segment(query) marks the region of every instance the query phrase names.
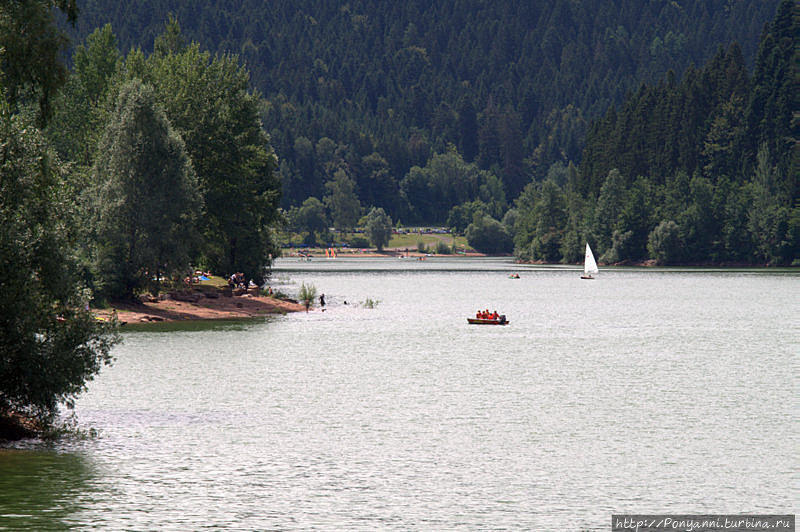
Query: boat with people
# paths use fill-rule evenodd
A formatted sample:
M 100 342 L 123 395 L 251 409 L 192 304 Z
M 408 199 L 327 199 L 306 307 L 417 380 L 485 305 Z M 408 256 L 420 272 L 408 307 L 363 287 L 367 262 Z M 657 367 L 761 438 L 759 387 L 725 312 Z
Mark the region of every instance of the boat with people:
M 488 310 L 477 312 L 475 318 L 467 318 L 468 324 L 489 325 L 506 325 L 510 323 L 507 319 L 505 315 L 500 315 L 495 311 L 490 313 Z
M 471 318 L 467 318 L 468 324 L 491 325 L 508 325 L 510 322 L 506 320 L 504 314 L 498 319 L 487 319 Z

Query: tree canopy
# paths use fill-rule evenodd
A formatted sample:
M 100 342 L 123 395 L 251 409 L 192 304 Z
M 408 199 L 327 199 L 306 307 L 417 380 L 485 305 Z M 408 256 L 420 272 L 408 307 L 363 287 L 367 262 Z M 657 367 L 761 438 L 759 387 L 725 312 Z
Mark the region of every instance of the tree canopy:
M 64 170 L 40 133 L 22 117 L 12 114 L 9 105 L 0 98 L 0 226 L 0 306 L 3 310 L 0 314 L 0 417 L 12 411 L 34 416 L 43 421 L 52 421 L 60 404 L 71 405 L 74 398 L 103 366 L 111 362 L 110 349 L 117 339 L 113 326 L 98 323 L 88 310 L 90 295 L 81 281 L 78 263 L 73 253 L 76 221 L 70 204 L 69 191 L 63 182 Z
M 645 83 L 654 83 L 671 70 L 679 76 L 693 65 L 705 64 L 722 47 L 739 40 L 742 65 L 755 64 L 759 35 L 781 0 L 748 1 L 556 0 L 548 2 L 380 1 L 327 2 L 320 0 L 277 0 L 268 5 L 250 0 L 231 5 L 205 0 L 190 3 L 168 0 L 155 3 L 87 2 L 75 32 L 78 41 L 97 27 L 111 21 L 124 52 L 134 49 L 159 52 L 194 40 L 219 57 L 235 53 L 251 74 L 251 83 L 268 101 L 262 117 L 280 162 L 280 176 L 284 186 L 282 208 L 300 205 L 310 195 L 321 199 L 336 167 L 346 168 L 364 208 L 381 207 L 390 215 L 410 223 L 442 223 L 453 204 L 447 198 L 425 199 L 426 186 L 396 192 L 414 167 L 424 168 L 432 156 L 446 154 L 452 145 L 464 160 L 497 177 L 507 201 L 512 202 L 532 179 L 542 180 L 555 162 L 579 165 L 590 124 Z M 188 38 L 156 41 L 170 12 Z
M 796 2 L 782 1 L 773 20 L 762 33 L 754 73 L 749 74 L 739 44 L 720 49 L 704 66 L 689 68 L 680 80 L 671 71 L 656 85 L 643 84 L 618 107 L 613 107 L 591 126 L 579 170 L 566 175 L 560 192 L 569 209 L 565 224 L 554 224 L 551 231 L 540 224 L 543 196 L 541 188 L 526 189 L 517 200 L 516 247 L 518 256 L 529 259 L 555 261 L 576 259 L 576 246 L 585 239 L 598 251 L 600 260 L 610 263 L 651 259 L 663 263 L 732 263 L 789 264 L 800 259 L 800 166 L 800 126 L 796 119 L 799 107 L 800 19 Z M 541 248 L 541 242 L 553 238 L 553 247 Z
M 391 237 L 392 231 L 392 220 L 382 209 L 373 207 L 367 215 L 362 219 L 361 224 L 365 229 L 367 235 L 372 245 L 380 251 L 387 245 Z
M 182 140 L 171 127 L 164 113 L 157 105 L 152 88 L 134 79 L 122 87 L 113 117 L 107 126 L 99 148 L 94 170 L 98 240 L 97 260 L 101 287 L 108 296 L 118 299 L 133 299 L 137 291 L 154 286 L 158 287 L 163 276 L 178 274 L 181 278 L 188 272 L 193 242 L 197 242 L 195 224 L 202 205 L 196 177 Z

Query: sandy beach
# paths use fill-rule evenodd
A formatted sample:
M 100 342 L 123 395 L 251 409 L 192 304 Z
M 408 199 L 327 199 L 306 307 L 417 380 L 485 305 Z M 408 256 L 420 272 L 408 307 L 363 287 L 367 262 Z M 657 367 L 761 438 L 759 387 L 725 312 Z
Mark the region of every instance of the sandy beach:
M 106 309 L 101 309 L 94 312 L 99 319 L 110 319 L 115 311 L 120 322 L 125 323 L 141 323 L 188 320 L 238 319 L 302 311 L 306 308 L 301 304 L 263 296 L 243 295 L 239 296 L 211 298 L 203 297 L 195 301 L 182 301 L 170 299 L 133 304 L 125 303 L 116 303 Z

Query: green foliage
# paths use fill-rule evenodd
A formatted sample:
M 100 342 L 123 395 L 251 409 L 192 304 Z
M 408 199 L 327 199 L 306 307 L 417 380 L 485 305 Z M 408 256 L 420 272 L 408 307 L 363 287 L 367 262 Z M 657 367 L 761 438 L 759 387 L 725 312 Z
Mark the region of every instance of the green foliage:
M 612 169 L 603 183 L 594 213 L 594 221 L 592 225 L 595 239 L 598 244 L 598 251 L 602 252 L 610 247 L 613 232 L 619 227 L 619 220 L 623 207 L 625 191 L 625 181 L 618 169 Z
M 496 254 L 507 253 L 511 251 L 513 247 L 513 241 L 503 225 L 498 221 L 487 215 L 475 217 L 477 218 L 466 228 L 466 237 L 468 242 L 471 247 L 480 252 L 488 254 Z
M 631 245 L 631 241 L 632 231 L 624 232 L 616 228 L 612 233 L 610 246 L 599 258 L 600 263 L 613 264 L 621 262 L 625 260 L 627 247 Z
M 791 243 L 791 238 L 788 233 L 790 212 L 786 199 L 778 186 L 781 181 L 778 168 L 770 163 L 767 145 L 763 144 L 759 150 L 758 157 L 758 164 L 752 184 L 752 203 L 748 212 L 747 226 L 753 238 L 756 255 L 760 260 L 770 264 L 786 262 L 790 258 L 795 258 L 796 248 L 790 251 Z
M 305 305 L 307 311 L 311 307 L 313 303 L 316 298 L 317 292 L 317 288 L 312 284 L 305 285 L 304 281 L 301 285 L 298 295 L 298 299 Z
M 88 36 L 85 43 L 77 46 L 73 55 L 74 71 L 68 80 L 54 106 L 54 113 L 47 132 L 51 142 L 56 148 L 63 159 L 71 161 L 83 168 L 87 168 L 92 165 L 95 150 L 115 102 L 107 102 L 111 86 L 115 80 L 122 62 L 111 27 L 107 24 Z
M 551 262 L 559 262 L 561 258 L 561 251 L 563 235 L 563 228 L 567 221 L 566 205 L 564 194 L 554 181 L 548 180 L 540 184 L 534 183 L 529 184 L 517 200 L 517 212 L 515 227 L 515 246 L 517 254 L 528 260 L 537 260 Z
M 348 241 L 349 247 L 359 249 L 364 249 L 369 247 L 369 240 L 362 236 L 352 236 Z
M 342 169 L 338 169 L 334 174 L 333 178 L 325 184 L 325 188 L 328 193 L 323 199 L 330 212 L 333 221 L 334 227 L 340 230 L 345 230 L 352 229 L 360 217 L 361 207 L 359 200 L 355 192 L 355 182 L 347 176 L 346 172 Z
M 625 102 L 619 110 L 608 113 L 590 132 L 581 166 L 588 191 L 598 191 L 605 173 L 616 167 L 625 176 L 647 176 L 656 184 L 661 185 L 678 170 L 708 178 L 714 184 L 726 177 L 739 182 L 747 180 L 757 164 L 756 154 L 761 144 L 766 143 L 775 165 L 784 173 L 790 167 L 799 125 L 793 118 L 797 108 L 799 49 L 797 45 L 800 24 L 795 1 L 782 0 L 772 24 L 768 25 L 761 39 L 753 77 L 748 75 L 743 49 L 736 43 L 718 51 L 702 68 L 689 68 L 679 82 L 672 73 L 656 86 L 643 86 Z M 792 198 L 797 196 L 797 180 L 787 180 L 787 190 Z
M 449 215 L 453 207 L 481 200 L 484 209 L 490 215 L 501 216 L 506 207 L 506 199 L 502 184 L 496 176 L 488 171 L 481 170 L 477 165 L 465 162 L 456 150 L 450 149 L 445 153 L 434 155 L 423 168 L 414 166 L 400 183 L 400 188 L 407 199 L 416 198 L 412 208 L 412 220 L 439 224 L 446 223 L 445 215 Z M 463 221 L 470 222 L 471 220 L 454 220 L 455 226 L 459 228 Z M 461 215 L 458 210 L 456 216 Z
M 762 26 L 772 17 L 780 0 L 745 2 L 602 0 L 534 2 L 421 3 L 349 2 L 345 5 L 317 0 L 275 1 L 266 9 L 255 0 L 243 0 L 235 8 L 206 0 L 190 3 L 121 4 L 90 2 L 83 6 L 77 40 L 108 20 L 114 24 L 123 50 L 155 50 L 159 56 L 183 55 L 186 42 L 171 21 L 163 35 L 152 41 L 171 11 L 189 36 L 221 58 L 236 54 L 249 69 L 252 85 L 267 98 L 262 117 L 280 162 L 284 209 L 300 205 L 308 196 L 323 198 L 336 169 L 345 169 L 364 208 L 381 207 L 393 218 L 412 223 L 443 224 L 451 207 L 479 199 L 490 205 L 489 214 L 497 220 L 531 180 L 541 181 L 555 165 L 582 164 L 587 131 L 599 132 L 601 139 L 587 146 L 590 161 L 575 193 L 596 198 L 607 173 L 615 167 L 631 180 L 641 175 L 667 179 L 680 159 L 691 176 L 697 168 L 709 175 L 741 165 L 749 153 L 738 149 L 749 122 L 787 129 L 782 114 L 771 112 L 789 105 L 792 85 L 782 85 L 782 96 L 762 119 L 769 96 L 753 100 L 742 91 L 744 66 L 753 63 Z M 682 94 L 669 91 L 670 82 L 644 93 L 616 119 L 597 120 L 644 84 L 703 63 L 738 38 L 742 47 L 725 53 L 712 76 L 694 71 Z M 475 187 L 466 172 L 454 188 L 428 167 L 432 156 L 445 156 L 451 151 L 491 176 Z M 765 81 L 778 86 L 768 67 L 793 48 L 774 39 L 772 51 L 761 55 Z M 687 113 L 681 107 L 687 95 L 692 105 Z M 791 19 L 787 23 L 781 34 L 791 35 Z M 635 158 L 621 153 L 635 148 Z M 176 128 L 185 133 L 167 110 Z
M 672 220 L 666 221 L 660 221 L 658 226 L 649 233 L 647 246 L 650 256 L 659 264 L 670 264 L 680 260 L 682 253 L 682 244 L 680 230 L 677 224 Z
M 305 243 L 311 245 L 316 245 L 318 236 L 328 231 L 328 221 L 323 203 L 314 197 L 308 197 L 299 208 L 293 207 L 289 213 L 290 227 L 295 231 L 308 233 Z
M 459 213 L 459 228 L 476 220 L 455 207 L 482 202 L 489 217 L 501 219 L 514 198 L 517 212 L 506 226 L 522 259 L 579 261 L 586 240 L 602 255 L 629 262 L 650 258 L 649 238 L 661 220 L 673 220 L 679 227 L 683 260 L 789 263 L 798 255 L 796 210 L 800 195 L 797 107 L 798 22 L 796 2 L 783 0 L 750 3 L 569 1 L 524 4 L 480 3 L 472 5 L 351 3 L 344 7 L 313 0 L 279 1 L 268 10 L 250 9 L 248 0 L 237 13 L 207 2 L 175 7 L 162 35 L 153 40 L 167 16 L 166 5 L 148 6 L 147 23 L 135 16 L 145 7 L 87 4 L 78 34 L 86 36 L 99 20 L 113 20 L 127 55 L 123 70 L 109 78 L 114 56 L 112 35 L 104 27 L 75 59 L 76 74 L 66 87 L 63 121 L 49 133 L 64 158 L 74 162 L 70 183 L 77 195 L 85 186 L 86 170 L 110 108 L 94 97 L 105 90 L 112 101 L 124 78 L 140 77 L 152 85 L 173 126 L 182 136 L 199 178 L 207 209 L 198 225 L 205 240 L 198 261 L 214 269 L 259 270 L 277 250 L 272 241 L 281 178 L 286 210 L 310 197 L 323 198 L 337 227 L 351 224 L 354 200 L 412 223 L 444 223 L 452 212 Z M 769 156 L 771 199 L 757 177 L 761 146 Z M 182 35 L 178 20 L 213 52 L 203 52 Z M 25 89 L 21 104 L 35 103 L 37 93 Z M 267 102 L 249 90 L 259 86 Z M 221 35 L 218 20 L 230 21 Z M 269 144 L 280 154 L 280 169 Z M 296 13 L 315 13 L 312 20 Z
M 474 219 L 476 215 L 482 216 L 489 214 L 487 205 L 483 202 L 479 201 L 468 202 L 452 207 L 449 212 L 446 224 L 454 233 L 464 233 L 467 227 Z
M 436 247 L 435 250 L 437 254 L 441 254 L 445 255 L 453 253 L 451 247 L 447 245 L 444 241 L 440 240 L 436 243 Z
M 380 208 L 372 208 L 368 214 L 360 220 L 360 225 L 364 226 L 367 235 L 372 245 L 380 251 L 388 244 L 392 233 L 392 219 Z
M 277 160 L 260 120 L 261 101 L 259 95 L 249 90 L 249 73 L 240 65 L 237 56 L 221 55 L 213 57 L 207 52 L 201 52 L 199 44 L 184 45 L 176 20 L 169 20 L 166 32 L 159 40 L 156 52 L 146 58 L 134 50 L 126 60 L 127 76 L 139 76 L 154 88 L 158 102 L 163 107 L 170 122 L 183 139 L 202 191 L 205 208 L 199 226 L 203 239 L 201 262 L 211 269 L 224 272 L 241 271 L 258 282 L 262 281 L 271 257 L 279 255 L 279 249 L 270 228 L 277 222 L 280 187 L 277 174 Z
M 19 116 L 12 116 L 8 105 L 0 100 L 0 143 L 2 150 L 0 161 L 0 282 L 0 355 L 0 415 L 11 410 L 36 416 L 45 422 L 52 421 L 60 403 L 71 406 L 73 400 L 100 369 L 111 362 L 110 348 L 118 339 L 113 324 L 102 324 L 96 321 L 88 310 L 88 293 L 82 289 L 75 258 L 71 251 L 74 223 L 69 197 L 62 181 L 63 171 L 39 132 Z
M 380 302 L 380 300 L 373 300 L 372 298 L 367 298 L 363 303 L 362 301 L 361 306 L 366 309 L 373 309 L 377 307 Z
M 57 92 L 66 80 L 67 70 L 59 60 L 59 55 L 68 42 L 67 38 L 57 27 L 54 20 L 54 0 L 22 0 L 0 2 L 0 83 L 6 91 L 5 98 L 12 108 L 29 104 L 38 106 L 37 124 L 42 128 L 50 117 L 52 101 Z M 60 1 L 59 5 L 74 21 L 75 7 Z
M 122 88 L 113 118 L 106 129 L 94 169 L 94 177 L 97 197 L 98 269 L 104 293 L 113 298 L 131 299 L 137 291 L 152 285 L 154 278 L 157 287 L 162 277 L 181 276 L 188 268 L 192 242 L 196 240 L 195 218 L 201 207 L 196 178 L 180 137 L 173 131 L 165 115 L 157 106 L 152 89 L 135 79 Z
M 90 103 L 94 106 L 99 105 L 105 98 L 111 81 L 121 64 L 122 58 L 116 46 L 116 39 L 109 24 L 105 24 L 102 28 L 98 28 L 86 38 L 86 45 L 81 44 L 76 47 L 73 58 L 74 66 L 74 74 L 79 81 Z

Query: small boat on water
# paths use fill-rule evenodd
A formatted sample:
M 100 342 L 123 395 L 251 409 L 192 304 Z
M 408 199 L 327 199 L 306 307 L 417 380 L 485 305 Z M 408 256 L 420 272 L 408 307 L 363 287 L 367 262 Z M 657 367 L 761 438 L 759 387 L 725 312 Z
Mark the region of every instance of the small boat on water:
M 489 325 L 508 325 L 510 322 L 506 320 L 505 315 L 500 315 L 498 319 L 480 318 L 467 318 L 468 324 Z
M 581 279 L 594 279 L 593 274 L 597 274 L 599 270 L 596 262 L 592 252 L 587 241 L 585 253 L 584 273 L 581 277 Z

